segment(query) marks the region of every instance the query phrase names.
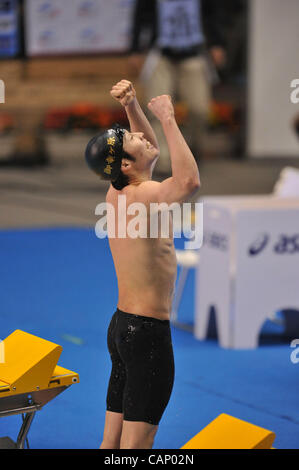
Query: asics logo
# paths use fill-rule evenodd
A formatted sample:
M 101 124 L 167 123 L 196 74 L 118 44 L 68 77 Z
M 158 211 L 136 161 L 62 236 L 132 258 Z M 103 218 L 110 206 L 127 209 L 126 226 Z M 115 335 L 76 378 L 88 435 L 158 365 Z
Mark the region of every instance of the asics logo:
M 248 254 L 251 256 L 254 256 L 260 253 L 266 246 L 270 238 L 268 234 L 261 234 L 249 248 L 248 250 Z
M 277 254 L 292 254 L 299 253 L 299 234 L 291 235 L 287 235 L 284 234 L 280 235 L 278 240 L 273 247 L 273 252 Z M 249 256 L 255 256 L 261 253 L 265 248 L 270 240 L 270 236 L 265 233 L 259 235 L 257 239 L 252 243 L 248 249 Z

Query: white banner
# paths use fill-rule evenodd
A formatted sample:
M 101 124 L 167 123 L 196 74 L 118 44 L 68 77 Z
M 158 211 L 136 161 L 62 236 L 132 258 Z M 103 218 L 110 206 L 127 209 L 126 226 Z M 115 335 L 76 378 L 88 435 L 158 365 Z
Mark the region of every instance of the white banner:
M 128 48 L 131 29 L 131 19 L 134 0 L 46 0 L 26 0 L 26 48 L 29 56 L 44 55 L 71 54 L 117 52 L 125 52 Z
M 299 199 L 296 207 L 287 206 L 284 208 L 273 205 L 272 209 L 268 208 L 238 212 L 236 219 L 236 229 L 238 233 L 238 241 L 236 249 L 236 271 L 234 332 L 235 338 L 235 347 L 246 346 L 258 341 L 258 335 L 267 315 L 272 316 L 275 312 L 287 309 L 299 310 L 299 294 L 298 290 L 299 268 Z
M 299 292 L 298 288 L 299 270 L 299 198 L 280 198 L 264 195 L 257 196 L 240 196 L 206 197 L 202 199 L 204 210 L 204 243 L 200 251 L 200 259 L 197 271 L 195 326 L 195 336 L 201 340 L 206 338 L 211 307 L 215 308 L 218 339 L 221 346 L 227 348 L 257 348 L 260 331 L 267 318 L 278 311 L 286 309 L 299 310 Z

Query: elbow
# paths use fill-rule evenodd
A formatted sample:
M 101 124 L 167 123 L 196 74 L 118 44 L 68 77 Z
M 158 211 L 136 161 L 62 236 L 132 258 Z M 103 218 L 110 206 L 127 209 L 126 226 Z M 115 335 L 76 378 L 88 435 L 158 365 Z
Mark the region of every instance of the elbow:
M 201 185 L 200 179 L 198 177 L 194 183 L 194 189 L 195 191 L 199 189 Z
M 194 177 L 196 178 L 189 178 L 184 182 L 184 186 L 186 189 L 188 193 L 193 193 L 197 191 L 200 187 L 201 184 L 200 181 L 199 177 Z

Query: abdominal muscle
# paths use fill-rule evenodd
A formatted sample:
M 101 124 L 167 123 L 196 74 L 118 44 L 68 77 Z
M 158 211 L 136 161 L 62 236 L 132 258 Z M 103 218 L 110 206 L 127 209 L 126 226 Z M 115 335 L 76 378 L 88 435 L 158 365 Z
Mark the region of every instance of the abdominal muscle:
M 109 239 L 111 252 L 113 257 L 118 281 L 118 308 L 123 311 L 134 314 L 153 317 L 163 320 L 169 319 L 172 305 L 177 268 L 175 250 L 172 238 L 135 238 L 137 239 L 127 238 L 121 239 L 115 238 Z

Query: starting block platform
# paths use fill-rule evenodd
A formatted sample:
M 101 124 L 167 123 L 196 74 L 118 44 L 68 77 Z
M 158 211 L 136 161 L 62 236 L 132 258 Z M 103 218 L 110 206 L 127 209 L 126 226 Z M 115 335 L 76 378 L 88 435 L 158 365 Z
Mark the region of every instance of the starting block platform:
M 0 417 L 23 414 L 23 422 L 16 443 L 7 437 L 0 438 L 0 449 L 11 448 L 24 449 L 24 445 L 27 435 L 36 412 L 70 386 L 79 382 L 79 374 L 56 365 L 63 349 L 61 346 L 27 333 L 17 329 L 1 343 L 0 368 Z
M 275 438 L 275 433 L 261 427 L 252 424 L 224 413 L 220 415 L 185 444 L 181 449 L 244 449 L 271 449 Z

